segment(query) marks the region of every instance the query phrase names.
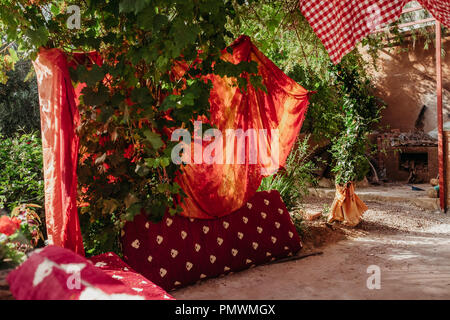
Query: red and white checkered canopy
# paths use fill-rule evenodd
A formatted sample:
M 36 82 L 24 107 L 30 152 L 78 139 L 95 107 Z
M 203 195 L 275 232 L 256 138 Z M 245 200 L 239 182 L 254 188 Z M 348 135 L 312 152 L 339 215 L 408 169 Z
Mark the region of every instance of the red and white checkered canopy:
M 399 17 L 405 4 L 410 0 L 299 0 L 299 6 L 300 10 L 307 20 L 324 45 L 333 63 L 338 63 L 344 55 L 351 51 L 359 41 L 379 26 L 393 22 Z M 450 0 L 418 0 L 422 7 L 426 9 L 438 20 L 443 24 L 450 28 Z

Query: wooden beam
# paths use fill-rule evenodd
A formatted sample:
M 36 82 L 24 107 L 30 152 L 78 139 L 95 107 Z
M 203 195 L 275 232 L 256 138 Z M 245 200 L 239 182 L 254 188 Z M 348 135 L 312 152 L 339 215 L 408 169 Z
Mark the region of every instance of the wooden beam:
M 416 21 L 414 21 L 406 23 L 400 24 L 397 26 L 398 28 L 399 29 L 411 26 L 425 23 L 437 21 L 432 17 L 430 18 L 423 19 Z M 392 26 L 390 27 L 386 27 L 381 29 L 375 30 L 371 32 L 372 34 L 390 31 L 388 30 L 394 27 Z M 421 26 L 424 27 L 426 26 Z
M 420 6 L 416 7 L 410 8 L 407 9 L 404 9 L 401 14 L 403 14 L 416 11 L 423 10 L 424 8 Z
M 422 19 L 420 20 L 406 23 L 400 24 L 398 26 L 399 29 L 411 26 L 418 24 L 426 23 L 435 21 L 435 18 L 431 17 L 431 18 Z

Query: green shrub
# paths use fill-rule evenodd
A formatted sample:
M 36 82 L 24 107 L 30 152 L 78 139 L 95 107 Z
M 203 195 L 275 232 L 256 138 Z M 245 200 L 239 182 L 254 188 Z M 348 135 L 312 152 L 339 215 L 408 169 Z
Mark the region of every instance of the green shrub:
M 17 205 L 21 203 L 34 203 L 43 206 L 44 202 L 43 162 L 42 147 L 41 140 L 37 133 L 16 134 L 8 138 L 0 134 L 0 208 L 6 208 L 11 210 Z
M 304 200 L 303 199 L 308 193 L 308 186 L 316 183 L 313 173 L 316 168 L 315 164 L 310 159 L 311 151 L 308 143 L 310 136 L 308 135 L 302 140 L 298 140 L 293 150 L 290 154 L 286 162 L 285 167 L 281 169 L 274 175 L 264 178 L 259 188 L 259 191 L 270 190 L 278 190 L 288 210 L 291 210 Z
M 98 255 L 107 252 L 114 252 L 120 256 L 122 256 L 122 252 L 121 243 L 118 230 L 114 222 L 118 219 L 115 215 L 105 215 L 94 220 L 92 217 L 87 214 L 81 214 L 79 215 L 85 253 L 87 257 Z

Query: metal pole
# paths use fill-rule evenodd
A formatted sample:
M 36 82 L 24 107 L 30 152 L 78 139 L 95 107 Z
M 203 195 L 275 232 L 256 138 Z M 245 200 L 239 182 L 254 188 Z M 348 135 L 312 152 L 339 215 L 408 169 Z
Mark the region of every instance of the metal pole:
M 438 134 L 438 152 L 439 174 L 439 189 L 440 207 L 443 212 L 447 211 L 446 210 L 445 201 L 446 203 L 446 194 L 445 183 L 446 179 L 445 172 L 445 156 L 444 152 L 443 131 L 443 123 L 442 100 L 442 76 L 441 53 L 441 28 L 440 23 L 437 19 L 435 23 L 436 43 L 436 76 L 437 110 Z

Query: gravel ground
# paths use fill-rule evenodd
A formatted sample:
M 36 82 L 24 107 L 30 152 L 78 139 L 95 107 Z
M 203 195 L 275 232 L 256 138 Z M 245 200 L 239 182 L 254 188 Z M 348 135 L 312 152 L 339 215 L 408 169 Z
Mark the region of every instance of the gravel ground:
M 208 299 L 281 299 L 285 300 L 302 299 L 450 299 L 450 214 L 429 211 L 415 207 L 409 203 L 390 203 L 375 201 L 366 201 L 369 209 L 364 215 L 361 223 L 355 228 L 346 227 L 339 224 L 327 225 L 324 217 L 314 221 L 305 221 L 302 237 L 305 246 L 299 254 L 322 251 L 323 254 L 289 262 L 260 266 L 224 277 L 206 280 L 195 285 L 170 292 L 177 299 L 195 300 Z M 332 199 L 308 198 L 303 209 L 306 213 L 314 214 L 331 205 Z M 374 265 L 380 268 L 381 276 L 380 289 L 369 290 L 367 286 L 368 267 Z M 5 277 L 7 272 L 0 272 L 0 300 L 11 299 Z
M 366 201 L 369 209 L 363 216 L 363 221 L 355 228 L 344 227 L 339 224 L 327 225 L 324 218 L 317 221 L 305 222 L 306 230 L 302 236 L 306 246 L 300 254 L 311 251 L 323 251 L 322 255 L 314 256 L 300 260 L 277 264 L 261 266 L 225 277 L 205 281 L 195 285 L 172 292 L 176 299 L 313 299 L 450 299 L 450 214 L 423 210 L 408 203 L 390 203 L 374 201 Z M 304 210 L 309 213 L 321 212 L 325 205 L 331 205 L 332 199 L 309 198 Z M 374 265 L 380 268 L 381 289 L 369 289 L 367 283 L 369 275 L 368 267 Z
M 416 207 L 408 203 L 384 203 L 376 201 L 366 201 L 369 210 L 364 213 L 363 219 L 357 227 L 351 228 L 339 227 L 346 231 L 349 237 L 363 235 L 368 233 L 377 234 L 384 234 L 419 233 L 433 230 L 438 233 L 441 233 L 440 229 L 445 230 L 450 222 L 450 214 L 446 214 L 436 211 L 434 212 Z M 304 206 L 304 210 L 309 213 L 314 213 L 323 211 L 324 202 L 331 205 L 333 199 L 327 199 L 309 198 Z

